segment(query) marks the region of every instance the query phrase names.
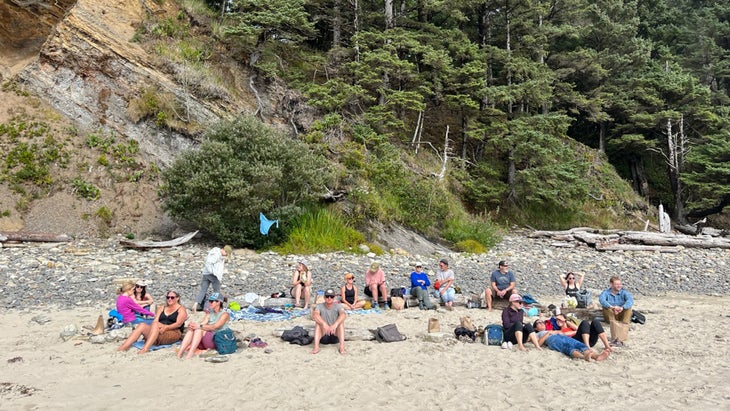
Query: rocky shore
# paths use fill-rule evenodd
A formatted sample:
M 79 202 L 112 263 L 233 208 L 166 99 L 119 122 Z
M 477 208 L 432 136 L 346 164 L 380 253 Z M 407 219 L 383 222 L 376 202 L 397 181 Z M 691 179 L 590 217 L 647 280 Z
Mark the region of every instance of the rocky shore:
M 223 281 L 223 292 L 229 296 L 238 296 L 250 292 L 265 295 L 288 289 L 292 270 L 301 256 L 308 260 L 314 275 L 314 288 L 318 290 L 341 286 L 344 272 L 354 272 L 357 284 L 362 287 L 364 272 L 372 261 L 378 261 L 386 273 L 389 286 L 409 286 L 408 276 L 415 262 L 422 262 L 430 275 L 434 275 L 439 258 L 447 258 L 456 276 L 456 284 L 465 292 L 481 292 L 486 284 L 489 273 L 495 269 L 499 260 L 508 260 L 518 279 L 518 289 L 537 298 L 562 294 L 557 276 L 570 270 L 585 273 L 585 283 L 588 288 L 597 291 L 606 287 L 610 276 L 621 275 L 625 287 L 636 296 L 675 292 L 705 295 L 726 295 L 730 293 L 730 251 L 718 249 L 685 249 L 677 253 L 635 252 L 600 252 L 587 247 L 563 248 L 551 246 L 549 240 L 528 238 L 520 235 L 507 235 L 503 241 L 487 253 L 478 255 L 454 253 L 431 255 L 413 255 L 403 250 L 395 250 L 380 256 L 339 252 L 304 256 L 288 255 L 239 249 L 234 251 L 234 259 L 227 264 L 227 272 Z M 158 303 L 166 290 L 173 289 L 181 293 L 184 305 L 190 305 L 199 288 L 200 272 L 207 251 L 212 245 L 193 241 L 180 247 L 142 251 L 120 247 L 118 238 L 106 240 L 81 240 L 70 243 L 25 244 L 17 246 L 6 244 L 0 249 L 0 306 L 7 309 L 52 306 L 69 309 L 76 306 L 95 307 L 114 307 L 116 285 L 122 278 L 143 279 L 150 284 L 149 288 Z

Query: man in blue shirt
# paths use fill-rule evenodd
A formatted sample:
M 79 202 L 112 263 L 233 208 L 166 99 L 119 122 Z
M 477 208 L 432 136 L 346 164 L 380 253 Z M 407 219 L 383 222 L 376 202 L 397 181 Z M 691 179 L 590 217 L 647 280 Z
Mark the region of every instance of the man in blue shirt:
M 610 287 L 602 292 L 599 298 L 603 313 L 604 320 L 609 323 L 614 320 L 627 324 L 630 322 L 632 315 L 632 309 L 634 301 L 632 295 L 627 291 L 622 289 L 622 283 L 620 277 L 614 276 L 610 278 Z
M 418 300 L 420 309 L 434 309 L 437 307 L 432 303 L 428 294 L 428 286 L 430 286 L 430 282 L 427 274 L 422 271 L 422 263 L 417 263 L 414 271 L 410 274 L 411 288 L 410 294 Z

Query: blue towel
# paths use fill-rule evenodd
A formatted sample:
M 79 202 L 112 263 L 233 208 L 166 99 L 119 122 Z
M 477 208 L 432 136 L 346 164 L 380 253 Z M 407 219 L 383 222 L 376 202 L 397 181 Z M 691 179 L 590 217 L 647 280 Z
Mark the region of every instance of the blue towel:
M 168 348 L 173 346 L 179 344 L 179 342 L 175 342 L 177 343 L 162 345 L 152 345 L 149 349 L 149 351 L 155 351 L 161 349 Z M 138 340 L 132 344 L 132 346 L 138 349 L 142 349 L 144 346 L 145 341 L 143 340 Z
M 231 320 L 248 320 L 264 322 L 271 321 L 283 321 L 309 315 L 311 311 L 310 309 L 290 310 L 282 310 L 279 312 L 269 312 L 273 310 L 263 310 L 260 308 L 249 306 L 236 311 L 227 310 Z

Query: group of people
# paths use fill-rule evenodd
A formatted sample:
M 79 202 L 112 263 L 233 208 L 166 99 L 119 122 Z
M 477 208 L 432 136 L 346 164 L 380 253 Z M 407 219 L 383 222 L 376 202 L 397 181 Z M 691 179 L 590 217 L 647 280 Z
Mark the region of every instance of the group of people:
M 202 272 L 201 289 L 193 305 L 193 311 L 205 308 L 205 314 L 201 322 L 190 321 L 186 328 L 185 324 L 189 317 L 187 310 L 181 303 L 179 293 L 173 290 L 166 292 L 166 303 L 153 314 L 149 309 L 154 301 L 143 281 L 123 283 L 118 291 L 117 310 L 124 324 L 137 325 L 118 349 L 124 352 L 143 336 L 144 344 L 138 353 L 145 353 L 154 345 L 166 345 L 181 341 L 177 357 L 192 358 L 197 351 L 215 348 L 214 333 L 228 329 L 229 314 L 223 307 L 225 300 L 220 291 L 224 263 L 231 249 L 215 247 L 209 251 Z M 505 300 L 507 305 L 502 312 L 503 339 L 509 348 L 515 343 L 520 350 L 526 350 L 524 343 L 530 342 L 539 350 L 543 345 L 572 357 L 601 361 L 607 358 L 612 350 L 601 322 L 596 319 L 575 324 L 559 314 L 547 321 L 540 319 L 531 324 L 525 322 L 524 300 L 517 292 L 515 276 L 506 261 L 499 261 L 497 269 L 491 273 L 489 283 L 484 292 L 487 308 L 491 311 L 495 300 Z M 338 344 L 340 353 L 346 353 L 344 342 L 344 324 L 347 310 L 363 309 L 367 302 L 359 297 L 354 274 L 346 273 L 344 277 L 345 283 L 337 294 L 332 288 L 324 292 L 324 301 L 316 304 L 311 314 L 315 324 L 313 354 L 319 353 L 321 344 Z M 430 296 L 440 299 L 447 310 L 452 310 L 455 292 L 454 273 L 446 259 L 440 259 L 435 282 L 431 284 L 429 277 L 423 270 L 423 264 L 418 262 L 410 276 L 410 293 L 418 302 L 419 308 L 425 310 L 437 308 Z M 606 322 L 617 321 L 628 324 L 632 315 L 633 297 L 622 287 L 621 278 L 611 277 L 611 287 L 601 293 L 599 300 Z M 292 274 L 290 293 L 295 300 L 297 307 L 308 308 L 311 297 L 312 275 L 306 260 L 301 259 Z M 387 309 L 387 289 L 384 272 L 375 261 L 365 273 L 365 294 L 371 298 L 376 309 L 382 302 Z M 574 296 L 582 286 L 584 276 L 571 272 L 559 278 L 567 296 Z M 604 344 L 604 350 L 599 354 L 592 349 L 599 339 Z M 210 285 L 214 291 L 206 298 Z M 432 285 L 434 289 L 433 294 L 428 291 Z M 298 301 L 303 298 L 303 307 Z M 335 301 L 339 294 L 340 302 Z

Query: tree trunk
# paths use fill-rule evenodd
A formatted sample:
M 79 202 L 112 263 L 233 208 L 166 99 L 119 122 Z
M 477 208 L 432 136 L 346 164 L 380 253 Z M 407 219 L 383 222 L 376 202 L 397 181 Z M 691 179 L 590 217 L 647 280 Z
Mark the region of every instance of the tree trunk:
M 332 23 L 332 36 L 333 34 L 332 46 L 333 48 L 340 47 L 341 43 L 342 17 L 341 19 L 341 0 L 334 0 L 333 12 Z
M 386 30 L 391 29 L 395 27 L 394 13 L 393 4 L 393 0 L 385 0 L 385 11 L 384 9 L 385 17 L 385 26 Z
M 599 124 L 599 144 L 598 151 L 601 153 L 605 153 L 605 148 L 606 140 L 605 142 L 606 125 L 605 121 L 601 121 Z

